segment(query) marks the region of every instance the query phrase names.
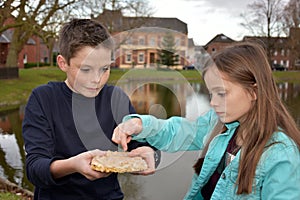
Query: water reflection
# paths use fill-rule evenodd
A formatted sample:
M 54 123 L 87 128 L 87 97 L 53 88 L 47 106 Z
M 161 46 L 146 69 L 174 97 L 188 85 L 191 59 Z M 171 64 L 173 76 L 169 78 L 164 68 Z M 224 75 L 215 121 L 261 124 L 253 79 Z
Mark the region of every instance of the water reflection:
M 154 83 L 140 84 L 137 82 L 131 82 L 125 84 L 119 85 L 130 97 L 138 113 L 145 114 L 152 114 L 160 118 L 167 118 L 171 116 L 184 116 L 192 120 L 209 108 L 208 103 L 207 91 L 204 86 L 198 83 L 188 84 L 190 83 Z M 127 200 L 135 200 L 142 199 L 146 200 L 161 199 L 167 200 L 182 199 L 190 183 L 193 172 L 191 167 L 197 158 L 199 152 L 181 152 L 174 154 L 163 154 L 162 160 L 157 172 L 155 175 L 145 177 L 126 174 L 120 176 L 120 181 Z M 24 105 L 18 109 L 0 113 L 0 176 L 9 180 L 26 189 L 33 190 L 33 186 L 29 183 L 24 174 L 24 164 L 25 158 L 24 147 L 21 131 L 21 125 L 24 113 Z M 291 111 L 299 126 L 300 124 L 300 84 L 284 83 L 278 84 L 280 96 Z
M 278 84 L 278 86 L 279 94 L 281 98 L 285 103 L 295 120 L 299 127 L 300 125 L 300 84 L 289 83 L 285 82 L 286 83 L 282 83 Z
M 173 116 L 185 116 L 189 118 L 193 118 L 208 109 L 208 105 L 207 92 L 204 86 L 198 83 L 191 84 L 187 83 L 152 83 L 142 84 L 142 85 L 138 82 L 132 82 L 129 84 L 118 85 L 130 96 L 132 103 L 136 109 L 138 113 L 145 114 L 152 114 L 160 118 L 166 118 Z M 162 113 L 166 112 L 166 116 L 160 117 L 161 111 Z
M 21 133 L 21 125 L 23 118 L 24 113 L 23 106 L 18 109 L 0 113 L 0 175 L 5 178 L 21 187 L 31 190 L 32 186 L 25 176 L 24 168 L 25 158 L 24 145 Z

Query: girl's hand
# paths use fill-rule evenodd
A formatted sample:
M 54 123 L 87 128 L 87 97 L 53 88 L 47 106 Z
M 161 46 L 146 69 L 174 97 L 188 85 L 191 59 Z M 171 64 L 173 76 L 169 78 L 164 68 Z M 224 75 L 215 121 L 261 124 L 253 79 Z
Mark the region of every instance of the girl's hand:
M 113 137 L 112 135 L 112 140 L 116 143 L 121 145 L 124 151 L 127 151 L 128 148 L 127 145 L 131 140 L 131 135 L 133 134 L 137 134 L 141 132 L 143 127 L 142 126 L 142 122 L 140 118 L 133 118 L 129 120 L 118 125 L 114 130 Z
M 147 146 L 143 146 L 135 149 L 130 152 L 129 155 L 130 156 L 134 157 L 135 156 L 139 156 L 143 158 L 146 162 L 148 166 L 148 169 L 141 172 L 135 173 L 136 174 L 143 175 L 147 175 L 154 174 L 155 172 L 155 165 L 154 150 L 151 148 Z

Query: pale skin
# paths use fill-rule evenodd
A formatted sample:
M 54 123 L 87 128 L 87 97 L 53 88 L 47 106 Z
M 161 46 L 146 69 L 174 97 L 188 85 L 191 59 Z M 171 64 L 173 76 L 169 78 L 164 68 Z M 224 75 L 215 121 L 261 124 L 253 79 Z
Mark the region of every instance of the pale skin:
M 74 92 L 82 95 L 86 97 L 96 97 L 107 82 L 109 78 L 110 68 L 110 62 L 111 51 L 103 47 L 98 48 L 86 47 L 80 49 L 74 57 L 70 59 L 70 63 L 68 64 L 65 58 L 59 54 L 57 57 L 57 62 L 60 69 L 66 73 L 67 77 L 65 82 L 70 89 Z M 103 173 L 92 170 L 90 164 L 93 157 L 98 156 L 103 156 L 107 152 L 96 149 L 95 150 L 84 152 L 75 156 L 66 159 L 56 160 L 51 163 L 50 168 L 51 173 L 54 179 L 60 178 L 76 172 L 81 174 L 90 180 L 93 180 L 109 176 L 111 173 Z M 135 156 L 140 155 L 147 161 L 149 169 L 139 173 L 140 174 L 145 175 L 154 173 L 155 169 L 154 158 L 154 150 L 149 147 L 141 147 L 131 151 L 129 156 Z
M 204 79 L 210 94 L 211 98 L 210 105 L 215 111 L 223 123 L 227 123 L 235 121 L 240 121 L 248 112 L 252 107 L 258 96 L 254 92 L 250 93 L 239 84 L 229 81 L 228 77 L 225 76 L 225 74 L 220 73 L 216 67 L 211 67 L 206 73 Z M 116 127 L 112 139 L 113 141 L 121 145 L 124 150 L 128 149 L 127 148 L 127 143 L 131 141 L 132 134 L 138 135 L 143 129 L 141 118 L 132 118 Z M 253 88 L 257 87 L 254 83 Z M 240 144 L 243 142 L 238 139 Z

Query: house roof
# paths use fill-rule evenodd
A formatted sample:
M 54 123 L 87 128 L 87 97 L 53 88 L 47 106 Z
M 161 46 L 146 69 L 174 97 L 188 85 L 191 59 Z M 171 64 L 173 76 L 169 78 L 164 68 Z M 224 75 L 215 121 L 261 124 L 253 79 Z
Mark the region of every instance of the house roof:
M 222 43 L 231 43 L 236 41 L 223 34 L 219 34 L 217 35 L 212 39 L 204 46 L 205 48 L 210 44 L 215 42 Z
M 195 46 L 193 38 L 189 38 L 188 41 L 188 47 L 190 48 L 194 48 Z
M 145 20 L 141 27 L 157 27 L 169 29 L 173 30 L 186 34 L 188 33 L 187 24 L 180 20 L 176 18 L 158 18 L 152 17 L 150 18 L 145 18 Z
M 3 32 L 2 33 L 0 36 L 0 43 L 10 43 L 12 36 L 12 31 L 11 30 L 7 30 Z
M 188 34 L 188 30 L 187 25 L 186 23 L 176 18 L 171 18 L 149 17 L 129 17 L 123 16 L 120 10 L 116 11 L 106 10 L 104 10 L 98 17 L 94 18 L 104 24 L 110 31 L 115 32 L 119 32 L 126 31 L 137 28 L 148 27 L 155 27 L 169 29 L 177 31 L 184 34 Z
M 1 33 L 0 38 L 0 43 L 11 43 L 13 33 L 13 29 L 8 29 L 10 30 L 7 30 Z M 26 43 L 27 44 L 31 45 L 35 45 L 37 43 L 31 38 L 30 37 Z

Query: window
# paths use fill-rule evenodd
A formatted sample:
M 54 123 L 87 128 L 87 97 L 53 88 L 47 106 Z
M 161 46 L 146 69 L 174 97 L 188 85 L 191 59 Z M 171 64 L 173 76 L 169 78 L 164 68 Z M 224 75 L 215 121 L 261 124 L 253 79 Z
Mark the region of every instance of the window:
M 156 46 L 156 42 L 155 37 L 151 37 L 149 42 L 150 46 Z
M 23 63 L 26 64 L 27 62 L 27 54 L 24 54 L 23 59 Z
M 144 63 L 144 53 L 140 52 L 142 53 L 139 53 L 138 59 L 138 63 Z
M 145 38 L 144 37 L 140 37 L 139 40 L 139 45 L 145 45 Z
M 126 44 L 131 45 L 132 43 L 132 38 L 130 37 L 126 39 Z
M 285 54 L 285 50 L 283 49 L 281 49 L 281 55 L 284 56 Z
M 132 53 L 131 52 L 127 52 L 125 56 L 125 62 L 127 63 L 131 63 L 132 61 Z
M 274 52 L 274 56 L 277 56 L 278 53 L 276 49 Z
M 175 44 L 177 47 L 180 46 L 180 42 L 181 42 L 180 38 L 176 38 L 175 43 Z

